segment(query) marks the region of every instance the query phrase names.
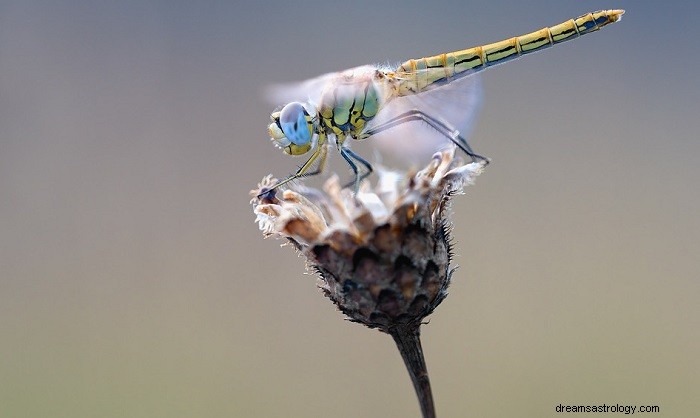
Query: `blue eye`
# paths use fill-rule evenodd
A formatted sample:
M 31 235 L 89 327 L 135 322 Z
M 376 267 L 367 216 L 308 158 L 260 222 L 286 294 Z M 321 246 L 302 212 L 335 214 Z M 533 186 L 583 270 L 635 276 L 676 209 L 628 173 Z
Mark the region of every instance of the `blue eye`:
M 280 114 L 280 126 L 286 137 L 295 145 L 303 145 L 308 144 L 311 140 L 311 131 L 306 119 L 306 112 L 302 104 L 298 102 L 292 102 L 284 106 Z

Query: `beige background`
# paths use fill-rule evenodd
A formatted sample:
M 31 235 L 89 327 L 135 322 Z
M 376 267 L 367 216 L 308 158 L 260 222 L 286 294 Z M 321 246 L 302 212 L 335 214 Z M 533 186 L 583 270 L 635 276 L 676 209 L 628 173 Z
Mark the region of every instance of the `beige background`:
M 285 175 L 301 162 L 284 156 L 269 143 L 265 130 L 271 108 L 261 97 L 267 83 L 298 80 L 366 63 L 394 62 L 504 39 L 600 8 L 627 8 L 623 21 L 603 31 L 484 73 L 485 107 L 470 141 L 494 163 L 454 206 L 458 269 L 448 298 L 423 329 L 424 345 L 440 417 L 553 417 L 556 404 L 659 404 L 664 417 L 688 417 L 700 411 L 700 306 L 700 166 L 697 2 L 545 1 L 526 2 L 268 2 L 254 6 L 229 2 L 0 2 L 0 417 L 351 417 L 418 416 L 418 407 L 402 363 L 389 337 L 347 322 L 315 288 L 315 278 L 303 274 L 303 261 L 277 241 L 260 238 L 246 194 L 268 172 Z

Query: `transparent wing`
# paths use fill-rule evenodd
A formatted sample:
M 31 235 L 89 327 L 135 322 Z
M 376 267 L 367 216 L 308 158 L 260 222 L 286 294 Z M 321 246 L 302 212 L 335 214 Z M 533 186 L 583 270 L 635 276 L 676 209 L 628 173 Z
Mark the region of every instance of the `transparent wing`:
M 272 85 L 266 88 L 265 93 L 266 99 L 275 106 L 283 105 L 293 101 L 297 101 L 307 103 L 318 104 L 324 90 L 328 85 L 352 82 L 353 79 L 362 79 L 370 76 L 376 71 L 376 67 L 369 65 L 365 65 L 338 72 L 329 73 L 307 80 L 298 82 Z
M 417 109 L 431 116 L 447 123 L 467 139 L 472 130 L 480 109 L 483 95 L 480 78 L 476 75 L 458 79 L 415 95 L 410 95 L 393 99 L 383 105 L 378 114 L 368 125 L 368 130 L 412 109 Z M 375 135 L 368 139 L 383 155 L 397 161 L 405 161 L 408 165 L 422 162 L 431 157 L 434 152 L 450 143 L 449 139 L 421 121 L 412 121 L 394 127 Z M 478 147 L 474 148 L 478 154 Z

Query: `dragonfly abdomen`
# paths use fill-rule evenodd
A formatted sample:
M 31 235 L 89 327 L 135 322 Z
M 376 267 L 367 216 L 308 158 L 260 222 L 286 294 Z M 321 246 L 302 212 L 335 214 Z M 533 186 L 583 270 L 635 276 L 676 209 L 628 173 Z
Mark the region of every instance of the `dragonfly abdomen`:
M 422 91 L 427 88 L 446 83 L 459 78 L 481 71 L 486 68 L 500 64 L 549 47 L 555 44 L 574 39 L 582 35 L 599 30 L 602 27 L 619 20 L 624 11 L 620 10 L 606 10 L 586 14 L 551 27 L 547 27 L 524 35 L 485 45 L 448 53 L 406 61 L 397 69 L 396 74 L 400 76 L 401 85 L 399 89 L 399 95 L 412 94 Z

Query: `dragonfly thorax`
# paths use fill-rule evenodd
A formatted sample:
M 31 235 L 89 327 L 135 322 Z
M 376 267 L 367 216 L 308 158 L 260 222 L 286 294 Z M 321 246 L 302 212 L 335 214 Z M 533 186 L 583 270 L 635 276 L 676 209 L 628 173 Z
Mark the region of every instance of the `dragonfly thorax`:
M 376 75 L 364 73 L 356 74 L 349 72 L 341 75 L 335 83 L 329 83 L 322 92 L 318 108 L 319 124 L 328 134 L 333 134 L 341 145 L 347 136 L 358 139 L 368 122 L 376 116 L 384 99 L 384 92 L 377 82 Z

